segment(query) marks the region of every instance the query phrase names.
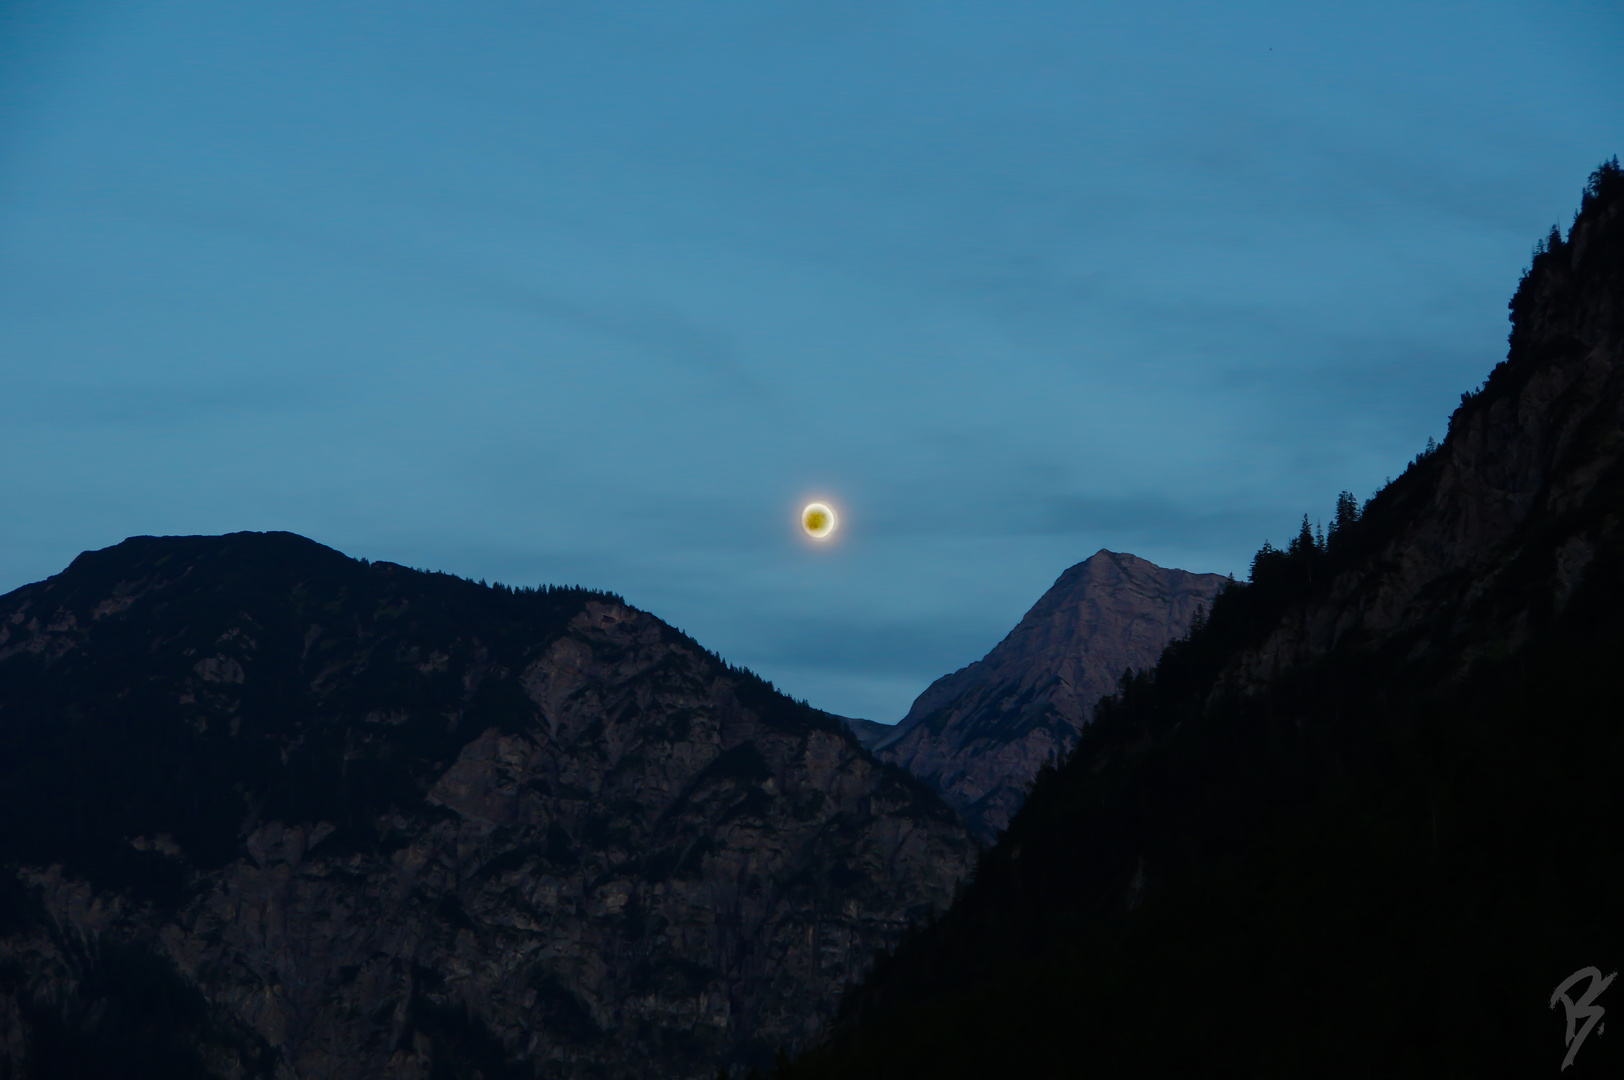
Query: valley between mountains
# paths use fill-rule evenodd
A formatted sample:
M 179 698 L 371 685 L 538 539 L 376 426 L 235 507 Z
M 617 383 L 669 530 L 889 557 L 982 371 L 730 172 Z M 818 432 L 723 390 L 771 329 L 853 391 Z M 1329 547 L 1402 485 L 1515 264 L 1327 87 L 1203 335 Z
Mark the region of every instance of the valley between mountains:
M 792 699 L 612 593 L 492 586 L 347 556 L 289 532 L 129 539 L 0 598 L 0 1079 L 133 1078 L 704 1080 L 723 1074 L 798 1080 L 1085 1076 L 1616 1076 L 1624 1057 L 1599 1026 L 1568 1073 L 1554 987 L 1578 970 L 1615 971 L 1624 959 L 1624 727 L 1617 675 L 1624 630 L 1624 180 L 1615 160 L 1592 175 L 1571 230 L 1545 239 L 1512 299 L 1509 352 L 1451 416 L 1447 435 L 1366 503 L 1343 492 L 1326 531 L 1262 547 L 1243 583 L 1104 550 L 1070 568 L 987 657 L 933 683 L 896 727 L 834 716 Z
M 962 805 L 963 783 L 929 783 L 864 751 L 846 721 L 790 700 L 617 597 L 575 590 L 514 590 L 353 559 L 290 533 L 138 539 L 82 556 L 62 574 L 0 600 L 0 697 L 8 763 L 1 803 L 9 917 L 0 944 L 8 1050 L 35 1075 L 114 1068 L 130 1045 L 183 1074 L 299 1077 L 426 1076 L 502 1062 L 562 1076 L 710 1076 L 719 1063 L 746 1068 L 808 1044 L 878 955 L 945 908 L 973 865 L 979 842 L 942 794 Z M 989 660 L 956 677 L 960 694 L 996 695 L 986 684 L 1027 668 L 1023 712 L 977 776 L 1013 806 L 1041 764 L 1070 747 L 1083 723 L 1077 690 L 1108 687 L 1132 659 L 1147 663 L 1216 583 L 1105 551 L 1066 574 Z M 912 753 L 975 757 L 954 725 L 939 725 L 929 741 L 909 726 Z M 976 733 L 982 749 L 1000 740 L 997 726 Z

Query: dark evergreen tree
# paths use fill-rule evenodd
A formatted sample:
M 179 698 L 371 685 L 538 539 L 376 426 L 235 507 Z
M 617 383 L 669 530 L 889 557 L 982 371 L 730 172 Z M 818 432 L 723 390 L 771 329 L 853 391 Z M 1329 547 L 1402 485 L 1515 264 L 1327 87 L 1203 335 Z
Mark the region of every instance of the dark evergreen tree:
M 1339 548 L 1350 537 L 1352 528 L 1358 521 L 1360 514 L 1360 507 L 1354 495 L 1349 491 L 1343 490 L 1337 497 L 1334 515 L 1327 538 L 1327 548 L 1332 549 Z

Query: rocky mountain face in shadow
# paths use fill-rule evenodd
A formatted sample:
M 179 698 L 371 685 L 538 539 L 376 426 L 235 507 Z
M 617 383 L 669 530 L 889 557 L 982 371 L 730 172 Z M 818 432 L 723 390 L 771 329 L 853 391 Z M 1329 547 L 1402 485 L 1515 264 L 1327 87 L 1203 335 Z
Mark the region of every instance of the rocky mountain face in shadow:
M 1614 160 L 1593 174 L 1570 232 L 1545 238 L 1511 301 L 1510 349 L 1479 389 L 1463 394 L 1441 446 L 1430 446 L 1362 508 L 1345 492 L 1324 542 L 1305 531 L 1285 549 L 1260 549 L 1248 582 L 1222 590 L 1207 621 L 1100 705 L 1067 761 L 1046 772 L 949 913 L 882 963 L 849 1002 L 830 1042 L 777 1075 L 782 1080 L 1028 1075 L 1285 1077 L 1619 1075 L 1624 1044 L 1575 1034 L 1577 1000 L 1624 961 L 1624 713 L 1619 706 L 1618 656 L 1624 655 L 1624 173 Z
M 1293 606 L 1263 640 L 1237 657 L 1223 678 L 1228 689 L 1258 688 L 1342 647 L 1374 652 L 1402 641 L 1408 661 L 1438 660 L 1458 679 L 1479 662 L 1505 660 L 1520 652 L 1566 610 L 1599 552 L 1614 539 L 1619 525 L 1612 485 L 1624 460 L 1624 296 L 1619 249 L 1624 243 L 1624 206 L 1591 196 L 1567 240 L 1552 232 L 1510 304 L 1513 320 L 1509 352 L 1477 392 L 1463 394 L 1443 445 L 1419 457 L 1408 472 L 1383 493 L 1366 528 L 1361 557 L 1341 567 L 1315 602 Z
M 708 1077 L 801 1044 L 831 1014 L 842 991 L 910 925 L 946 905 L 973 858 L 974 842 L 935 794 L 902 771 L 873 760 L 838 720 L 794 702 L 617 597 L 578 590 L 518 591 L 354 559 L 290 534 L 237 534 L 222 537 L 138 538 L 78 558 L 63 574 L 0 597 L 0 1074 L 17 1080 L 80 1077 L 473 1078 Z
M 1113 692 L 1125 670 L 1152 667 L 1169 641 L 1187 632 L 1198 610 L 1209 606 L 1227 578 L 1164 568 L 1130 554 L 1102 551 L 1065 571 L 1014 628 L 986 657 L 931 684 L 895 728 L 871 723 L 853 729 L 880 758 L 902 766 L 934 787 L 984 841 L 990 842 L 1008 824 L 1042 765 L 1067 754 L 1101 698 Z

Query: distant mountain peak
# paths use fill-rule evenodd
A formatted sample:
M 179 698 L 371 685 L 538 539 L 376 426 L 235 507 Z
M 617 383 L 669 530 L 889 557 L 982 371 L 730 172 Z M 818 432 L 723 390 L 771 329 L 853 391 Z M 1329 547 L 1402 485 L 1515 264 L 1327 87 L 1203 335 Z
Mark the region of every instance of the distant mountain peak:
M 1429 445 L 1363 507 L 1344 491 L 1325 540 L 1305 531 L 1284 550 L 1264 544 L 1245 584 L 1219 593 L 1206 622 L 1106 701 L 1063 766 L 1041 779 L 954 907 L 851 997 L 851 1023 L 797 1076 L 898 1078 L 1003 1075 L 1199 1076 L 1218 1059 L 1236 1076 L 1531 1075 L 1567 1068 L 1552 989 L 1610 967 L 1621 946 L 1624 737 L 1617 670 L 1624 647 L 1624 173 L 1614 159 L 1593 173 L 1572 229 L 1543 240 L 1513 298 L 1510 349 L 1481 387 L 1462 395 L 1443 442 Z M 1590 1075 L 1619 1074 L 1619 1045 L 1585 1045 Z
M 1167 643 L 1186 632 L 1197 609 L 1209 604 L 1228 578 L 1161 567 L 1139 556 L 1102 549 L 1063 572 L 1003 640 L 982 659 L 937 680 L 920 695 L 902 721 L 890 730 L 874 725 L 853 728 L 879 757 L 903 766 L 935 787 L 983 839 L 990 839 L 1008 823 L 1041 765 L 1067 752 L 1101 697 L 1112 692 L 1124 671 L 1152 666 Z

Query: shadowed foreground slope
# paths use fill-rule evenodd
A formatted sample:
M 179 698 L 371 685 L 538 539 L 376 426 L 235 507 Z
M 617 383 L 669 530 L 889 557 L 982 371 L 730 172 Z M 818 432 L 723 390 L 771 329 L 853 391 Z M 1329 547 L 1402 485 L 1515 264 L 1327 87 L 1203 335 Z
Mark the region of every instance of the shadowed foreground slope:
M 1571 233 L 1545 240 L 1513 300 L 1509 356 L 1454 414 L 1447 437 L 1362 509 L 1345 496 L 1324 544 L 1306 531 L 1283 551 L 1264 546 L 1248 583 L 1220 594 L 1209 619 L 1102 707 L 1065 765 L 1046 774 L 950 913 L 891 957 L 847 1004 L 835 1039 L 782 1074 L 794 1078 L 1049 1076 L 1558 1076 L 1566 1050 L 1564 1009 L 1549 1007 L 1556 986 L 1582 967 L 1624 968 L 1624 502 L 1624 176 L 1613 163 L 1595 173 Z M 1624 1038 L 1596 1029 L 1564 1076 L 1618 1076 Z M 1596 1002 L 1616 1010 L 1616 986 Z
M 698 1077 L 801 1043 L 832 1011 L 840 992 L 909 923 L 948 903 L 973 844 L 937 796 L 897 769 L 874 762 L 841 725 L 721 662 L 674 629 L 608 595 L 577 590 L 517 591 L 350 558 L 295 535 L 241 533 L 222 537 L 138 538 L 82 556 L 60 575 L 0 598 L 0 1076 L 41 1080 L 75 1077 Z

